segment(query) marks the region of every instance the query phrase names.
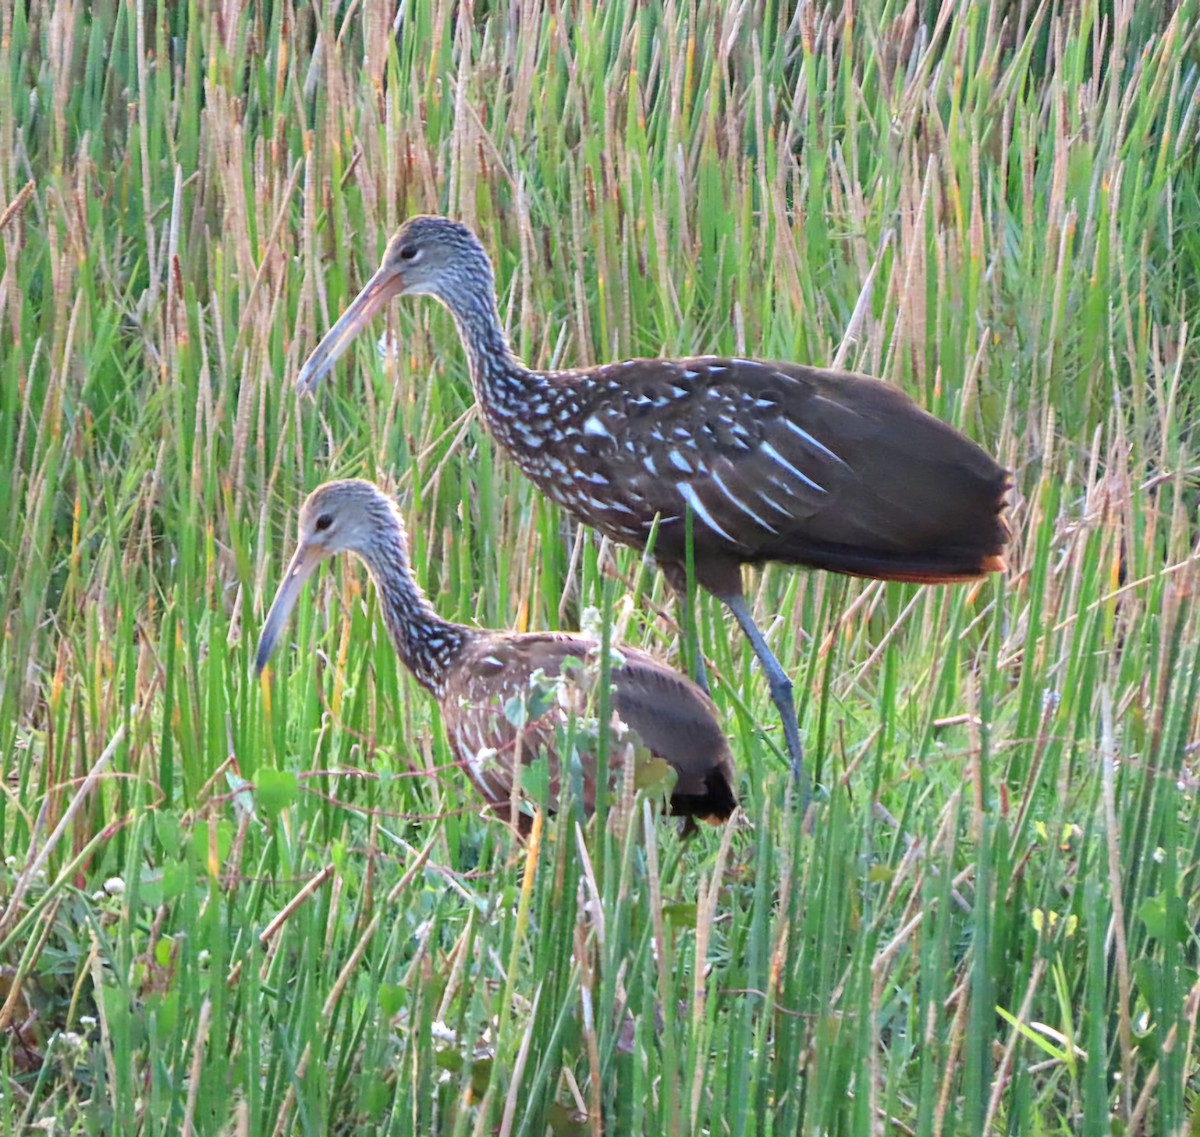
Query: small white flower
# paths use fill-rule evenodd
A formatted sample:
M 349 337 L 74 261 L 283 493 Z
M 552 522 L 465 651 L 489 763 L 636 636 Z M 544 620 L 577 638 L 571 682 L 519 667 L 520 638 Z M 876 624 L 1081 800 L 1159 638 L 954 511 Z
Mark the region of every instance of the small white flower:
M 53 1041 L 59 1048 L 73 1055 L 81 1055 L 86 1053 L 88 1049 L 88 1044 L 85 1036 L 73 1031 L 61 1031 L 54 1036 Z
M 125 888 L 125 883 L 122 878 L 116 877 L 110 877 L 104 883 L 104 892 L 111 896 L 118 896 L 123 895 Z
M 391 333 L 384 333 L 376 342 L 376 351 L 381 360 L 398 359 L 400 354 L 400 346 L 397 337 Z
M 585 607 L 580 616 L 580 631 L 584 635 L 598 640 L 602 638 L 603 628 L 603 620 L 600 608 L 590 605 Z
M 444 1022 L 436 1021 L 430 1025 L 430 1033 L 433 1040 L 452 1044 L 457 1042 L 457 1035 L 456 1031 L 449 1027 Z

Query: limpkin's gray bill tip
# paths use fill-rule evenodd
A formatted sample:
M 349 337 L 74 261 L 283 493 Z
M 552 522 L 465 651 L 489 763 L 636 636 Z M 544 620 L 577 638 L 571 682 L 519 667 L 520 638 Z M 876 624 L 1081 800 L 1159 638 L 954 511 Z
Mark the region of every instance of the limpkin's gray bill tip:
M 273 644 L 269 643 L 264 639 L 260 639 L 257 650 L 255 662 L 255 673 L 256 677 L 260 677 L 272 653 Z
M 281 630 L 286 623 L 288 612 L 278 612 L 279 606 L 277 602 L 272 607 L 261 632 L 255 658 L 255 676 L 260 676 L 268 663 L 277 643 Z
M 295 380 L 295 387 L 298 395 L 310 394 L 314 392 L 322 376 L 311 364 L 311 359 L 302 367 Z

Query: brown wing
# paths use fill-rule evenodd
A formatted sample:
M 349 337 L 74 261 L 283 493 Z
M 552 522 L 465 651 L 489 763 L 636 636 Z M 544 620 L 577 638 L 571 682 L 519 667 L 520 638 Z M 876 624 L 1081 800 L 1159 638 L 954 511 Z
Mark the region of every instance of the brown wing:
M 442 704 L 447 732 L 457 757 L 481 795 L 503 810 L 512 795 L 514 764 L 518 759 L 527 765 L 542 757 L 547 758 L 552 803 L 558 800 L 561 775 L 559 750 L 569 731 L 582 765 L 585 807 L 590 813 L 595 801 L 595 685 L 600 674 L 599 644 L 584 637 L 533 634 L 487 637 L 472 646 L 453 671 Z M 732 760 L 711 701 L 693 683 L 643 653 L 622 647 L 615 653 L 611 673 L 613 739 L 629 734 L 656 757 L 666 760 L 679 774 L 672 798 L 672 811 L 681 815 L 726 819 L 736 806 Z M 615 768 L 619 747 L 612 748 L 609 758 Z
M 660 520 L 655 549 L 661 560 L 682 560 L 686 546 L 686 515 L 691 512 L 697 559 L 748 561 L 778 560 L 866 576 L 934 581 L 967 578 L 998 569 L 1009 531 L 1000 515 L 1008 483 L 1006 471 L 968 437 L 918 408 L 903 392 L 872 378 L 787 364 L 707 357 L 684 360 L 636 360 L 590 370 L 587 385 L 563 381 L 579 398 L 563 436 L 566 476 L 535 477 L 550 496 L 618 540 L 643 545 L 656 515 Z
M 726 820 L 737 806 L 733 760 L 710 698 L 691 680 L 644 653 L 624 649 L 624 664 L 613 675 L 615 710 L 654 755 L 667 761 L 678 774 L 672 797 L 672 811 L 677 815 Z

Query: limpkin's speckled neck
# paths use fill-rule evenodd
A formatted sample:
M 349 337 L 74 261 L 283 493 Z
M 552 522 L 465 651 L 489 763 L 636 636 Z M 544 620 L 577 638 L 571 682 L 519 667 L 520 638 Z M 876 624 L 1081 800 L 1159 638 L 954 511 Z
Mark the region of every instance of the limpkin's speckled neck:
M 540 449 L 546 437 L 544 426 L 539 430 L 540 419 L 554 420 L 560 405 L 571 393 L 545 374 L 526 367 L 512 352 L 499 317 L 495 289 L 489 266 L 488 271 L 457 278 L 452 288 L 447 288 L 438 296 L 454 316 L 468 359 L 471 378 L 477 400 L 485 415 L 492 432 L 503 445 L 518 451 Z
M 444 620 L 433 608 L 411 574 L 406 552 L 399 528 L 388 527 L 378 531 L 370 546 L 356 550 L 365 563 L 380 596 L 385 622 L 397 653 L 416 679 L 440 700 L 444 696 L 447 674 L 476 633 L 470 628 Z

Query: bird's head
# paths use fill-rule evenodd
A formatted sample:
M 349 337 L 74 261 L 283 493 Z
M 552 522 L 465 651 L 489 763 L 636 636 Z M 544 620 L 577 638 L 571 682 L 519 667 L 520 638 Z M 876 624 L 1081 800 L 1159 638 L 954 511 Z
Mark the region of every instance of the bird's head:
M 478 238 L 464 224 L 439 216 L 415 216 L 404 223 L 389 241 L 379 268 L 310 355 L 295 382 L 300 392 L 312 391 L 370 319 L 394 297 L 406 295 L 432 295 L 453 308 L 465 298 L 476 296 L 484 285 L 489 296 L 495 291 L 492 266 Z
M 271 655 L 307 580 L 322 561 L 345 551 L 366 558 L 373 548 L 382 545 L 404 552 L 405 532 L 398 508 L 392 500 L 372 483 L 360 480 L 328 482 L 317 488 L 305 501 L 300 512 L 298 544 L 264 622 L 256 656 L 256 670 L 261 673 Z

